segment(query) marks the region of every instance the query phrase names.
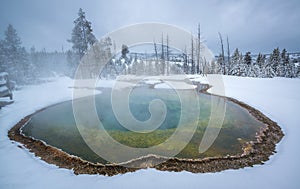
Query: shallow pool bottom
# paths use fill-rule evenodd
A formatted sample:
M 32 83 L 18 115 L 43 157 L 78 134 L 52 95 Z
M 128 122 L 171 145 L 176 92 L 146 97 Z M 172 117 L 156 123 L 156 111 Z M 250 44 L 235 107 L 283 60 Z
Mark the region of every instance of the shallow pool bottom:
M 228 169 L 237 169 L 252 166 L 256 164 L 262 164 L 270 158 L 268 157 L 275 153 L 276 144 L 281 140 L 284 135 L 279 126 L 259 111 L 243 103 L 231 98 L 225 98 L 228 100 L 235 103 L 249 111 L 249 113 L 266 126 L 262 131 L 256 134 L 256 140 L 248 143 L 244 146 L 242 154 L 236 155 L 230 155 L 219 157 L 210 157 L 198 159 L 167 158 L 154 155 L 151 155 L 132 160 L 128 162 L 120 164 L 109 164 L 105 165 L 97 163 L 93 163 L 71 155 L 45 143 L 22 134 L 21 129 L 31 118 L 34 114 L 25 117 L 9 131 L 8 135 L 10 139 L 21 143 L 34 154 L 50 164 L 54 164 L 62 168 L 65 168 L 73 170 L 75 174 L 98 174 L 111 176 L 128 172 L 132 172 L 144 168 L 155 168 L 164 171 L 187 171 L 195 173 L 216 172 Z M 157 161 L 163 162 L 159 164 L 156 164 Z
M 93 163 L 109 164 L 114 163 L 121 163 L 152 154 L 167 157 L 173 157 L 185 159 L 200 159 L 208 157 L 220 157 L 241 154 L 250 141 L 256 140 L 255 135 L 263 129 L 264 125 L 256 119 L 244 108 L 231 101 L 225 101 L 223 98 L 202 93 L 198 93 L 200 111 L 193 115 L 191 112 L 196 112 L 191 105 L 188 110 L 189 118 L 180 124 L 181 130 L 178 129 L 182 111 L 182 107 L 179 99 L 174 90 L 166 89 L 156 89 L 142 87 L 134 89 L 131 93 L 129 101 L 130 111 L 136 119 L 143 121 L 149 119 L 150 115 L 148 108 L 149 104 L 152 100 L 159 99 L 164 102 L 166 109 L 166 116 L 162 123 L 153 131 L 142 133 L 136 132 L 129 130 L 119 123 L 113 111 L 111 99 L 111 89 L 102 89 L 101 94 L 95 96 L 95 106 L 97 109 L 97 114 L 104 128 L 101 128 L 95 119 L 91 116 L 90 107 L 85 108 L 91 98 L 87 97 L 61 103 L 45 109 L 33 115 L 26 125 L 22 129 L 22 133 L 26 136 L 43 141 L 48 145 L 56 147 L 69 154 L 74 155 Z M 212 103 L 222 103 L 226 109 L 226 113 L 224 110 L 224 121 L 217 137 L 209 148 L 203 152 L 199 153 L 199 146 L 204 138 L 204 135 L 207 131 L 209 121 L 213 119 L 213 115 Z M 80 107 L 85 107 L 78 116 L 84 115 L 84 121 L 79 122 L 75 120 L 75 115 L 73 113 L 74 103 Z M 182 95 L 181 100 L 186 101 L 188 100 L 195 105 L 194 99 L 190 100 L 193 90 L 180 90 Z M 115 141 L 121 144 L 121 149 L 113 145 Z M 167 140 L 173 137 L 172 143 L 167 144 Z M 213 122 L 211 130 L 215 129 L 216 122 Z M 175 132 L 181 132 L 181 135 L 173 136 Z M 139 123 L 137 127 L 143 127 L 143 123 Z M 112 141 L 106 136 L 108 135 L 114 140 Z M 118 109 L 122 109 L 118 102 Z M 187 137 L 190 137 L 189 141 L 185 141 Z M 161 110 L 157 109 L 155 111 L 159 112 Z

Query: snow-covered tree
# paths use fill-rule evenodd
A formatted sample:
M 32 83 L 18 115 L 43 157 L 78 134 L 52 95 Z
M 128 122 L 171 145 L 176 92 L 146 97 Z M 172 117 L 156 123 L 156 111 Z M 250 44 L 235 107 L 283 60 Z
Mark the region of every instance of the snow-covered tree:
M 263 67 L 261 71 L 261 75 L 262 77 L 271 78 L 276 76 L 276 75 L 273 68 L 271 64 L 269 64 L 269 63 L 264 66 L 266 67 Z
M 6 69 L 5 52 L 4 54 L 4 41 L 2 40 L 0 40 L 0 72 L 4 72 Z
M 208 73 L 212 74 L 216 74 L 217 73 L 216 68 L 216 63 L 214 59 L 211 63 L 209 71 L 210 69 L 210 72 Z
M 249 66 L 250 64 L 251 66 L 252 62 L 251 52 L 246 52 L 245 56 L 244 57 L 244 63 Z
M 16 79 L 18 76 L 18 71 L 20 70 L 19 63 L 19 57 L 21 46 L 21 41 L 17 34 L 16 30 L 14 29 L 12 25 L 9 25 L 7 28 L 6 32 L 5 30 L 5 38 L 3 42 L 3 47 L 5 66 L 4 64 L 5 70 L 6 71 L 10 73 L 12 78 Z
M 70 40 L 67 40 L 73 44 L 72 48 L 79 56 L 79 58 L 82 58 L 83 56 L 87 51 L 89 47 L 93 45 L 96 41 L 96 39 L 93 33 L 92 27 L 91 26 L 91 22 L 88 21 L 85 16 L 85 12 L 80 8 L 78 14 L 78 18 L 74 21 L 74 25 L 75 25 L 72 31 L 72 35 Z
M 47 52 L 45 48 L 40 51 L 36 50 L 34 46 L 30 48 L 30 49 L 28 57 L 29 62 L 28 67 L 29 72 L 33 74 L 30 74 L 31 78 L 28 78 L 33 81 L 37 78 L 37 83 L 39 78 L 44 77 L 49 77 L 57 75 L 63 75 L 65 74 L 70 75 L 70 70 L 67 63 L 66 62 L 72 61 L 73 60 L 68 58 L 73 58 L 74 54 L 71 51 L 61 52 L 56 51 L 52 52 Z M 71 55 L 68 53 L 72 53 Z
M 14 29 L 12 25 L 8 25 L 7 29 L 5 32 L 5 38 L 2 43 L 1 47 L 2 49 L 2 53 L 1 53 L 4 71 L 8 72 L 9 73 L 11 78 L 17 82 L 22 83 L 26 82 L 26 78 L 30 77 L 30 71 L 29 66 L 28 55 L 24 47 L 21 46 L 21 40 L 18 35 L 16 30 Z
M 228 74 L 231 75 L 241 75 L 239 74 L 240 72 L 239 73 L 240 63 L 240 53 L 238 49 L 239 48 L 236 48 L 231 58 L 231 67 L 228 71 Z
M 247 66 L 248 68 L 247 73 L 247 77 L 260 77 L 261 75 L 261 71 L 259 67 L 256 63 L 254 63 L 250 64 L 249 66 Z
M 218 54 L 220 55 L 217 57 L 215 68 L 216 72 L 216 74 L 224 74 L 224 70 L 223 72 L 224 66 L 223 67 L 224 63 L 222 54 Z
M 128 46 L 123 44 L 122 47 L 121 54 L 121 58 L 125 60 L 129 59 L 128 58 L 127 55 L 129 52 Z
M 278 47 L 276 48 L 275 48 L 270 56 L 269 60 L 269 64 L 270 64 L 273 70 L 273 71 L 277 77 L 279 74 L 279 65 L 281 60 L 280 55 L 280 51 Z
M 183 60 L 183 72 L 187 74 L 189 73 L 188 58 L 186 46 L 182 54 Z
M 115 59 L 115 54 L 112 54 L 112 41 L 110 37 L 105 37 L 105 38 L 100 40 L 99 45 L 98 43 L 97 48 L 94 48 L 94 51 L 97 50 L 94 54 L 96 56 L 96 60 L 95 64 L 99 64 L 99 62 L 105 63 L 105 64 L 109 63 L 109 62 L 112 58 Z
M 277 76 L 281 77 L 285 77 L 287 69 L 288 62 L 287 61 L 287 53 L 286 49 L 283 49 L 281 54 L 280 55 L 280 61 L 278 65 L 277 72 L 278 73 Z
M 283 63 L 285 67 L 285 73 L 284 77 L 293 78 L 293 77 L 297 77 L 297 70 L 294 63 L 291 60 L 290 62 L 289 54 L 287 54 L 283 62 Z
M 93 78 L 110 76 L 115 77 L 116 73 L 117 74 L 121 72 L 124 69 L 119 66 L 120 60 L 115 57 L 115 55 L 113 55 L 111 51 L 112 47 L 112 41 L 110 37 L 107 37 L 102 39 L 97 43 L 92 46 L 89 51 L 91 52 L 85 57 L 81 60 L 82 64 L 83 65 L 85 70 L 84 77 Z M 114 74 L 112 74 L 113 72 L 114 70 Z
M 151 60 L 147 61 L 146 59 L 146 69 L 145 67 L 146 71 L 146 75 L 155 75 L 155 70 L 153 66 L 153 62 Z M 154 63 L 155 65 L 155 62 Z
M 260 53 L 259 52 L 257 59 L 256 58 L 256 63 L 259 67 L 261 69 L 265 66 L 266 60 L 266 56 Z

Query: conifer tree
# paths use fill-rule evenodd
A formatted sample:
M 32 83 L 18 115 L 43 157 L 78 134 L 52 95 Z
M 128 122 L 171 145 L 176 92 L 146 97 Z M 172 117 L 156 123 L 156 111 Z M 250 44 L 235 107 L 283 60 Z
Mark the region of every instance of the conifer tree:
M 17 33 L 17 32 L 12 25 L 8 25 L 7 29 L 5 32 L 5 38 L 2 43 L 2 51 L 1 55 L 3 59 L 2 62 L 3 71 L 5 71 L 9 73 L 11 78 L 17 82 L 19 83 L 23 83 L 27 80 L 25 79 L 30 76 L 29 63 L 28 59 L 28 55 L 24 47 L 21 46 L 22 42 Z
M 270 64 L 276 76 L 279 76 L 279 71 L 278 67 L 279 69 L 280 59 L 280 52 L 278 47 L 276 48 L 275 48 L 270 56 L 269 60 L 269 64 Z
M 85 12 L 80 8 L 78 14 L 78 18 L 74 21 L 74 25 L 75 25 L 72 31 L 72 35 L 70 40 L 67 40 L 73 44 L 73 46 L 72 47 L 76 54 L 77 53 L 79 57 L 80 58 L 84 57 L 83 56 L 87 51 L 89 47 L 93 45 L 96 41 L 96 39 L 93 33 L 92 27 L 91 26 L 91 22 L 88 21 L 85 16 Z

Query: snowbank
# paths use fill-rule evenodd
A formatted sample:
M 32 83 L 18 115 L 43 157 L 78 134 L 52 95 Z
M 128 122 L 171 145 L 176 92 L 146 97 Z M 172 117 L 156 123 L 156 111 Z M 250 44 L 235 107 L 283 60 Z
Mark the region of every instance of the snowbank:
M 19 91 L 14 91 L 15 103 L 5 107 L 0 110 L 0 188 L 70 188 L 74 189 L 79 188 L 252 188 L 298 188 L 300 184 L 298 173 L 299 173 L 300 164 L 299 160 L 300 150 L 298 146 L 300 133 L 300 116 L 298 116 L 300 109 L 300 79 L 275 78 L 271 79 L 241 78 L 225 76 L 223 78 L 226 96 L 230 96 L 246 103 L 261 111 L 273 120 L 277 122 L 283 129 L 285 136 L 277 148 L 278 153 L 272 157 L 266 164 L 238 170 L 229 170 L 218 173 L 195 174 L 187 172 L 163 172 L 152 169 L 142 170 L 132 173 L 110 177 L 95 175 L 74 175 L 71 170 L 61 169 L 41 161 L 36 157 L 25 149 L 17 147 L 19 144 L 13 142 L 8 139 L 7 134 L 8 130 L 22 118 L 27 115 L 45 106 L 59 102 L 71 99 L 73 81 L 67 78 L 56 78 L 55 81 L 35 86 L 28 86 Z M 197 77 L 199 79 L 206 79 Z

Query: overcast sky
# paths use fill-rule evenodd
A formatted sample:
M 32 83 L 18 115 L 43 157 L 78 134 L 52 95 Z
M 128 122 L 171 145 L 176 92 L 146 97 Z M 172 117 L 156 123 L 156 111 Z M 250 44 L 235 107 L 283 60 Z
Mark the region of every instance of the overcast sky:
M 175 25 L 189 31 L 196 33 L 198 23 L 201 24 L 202 35 L 205 39 L 207 46 L 215 53 L 220 53 L 218 32 L 222 33 L 225 39 L 228 34 L 232 50 L 237 47 L 243 51 L 250 51 L 254 53 L 262 52 L 266 53 L 271 51 L 276 47 L 285 48 L 289 51 L 300 51 L 300 5 L 299 0 L 207 0 L 204 1 L 200 0 L 85 0 L 85 1 L 73 0 L 0 0 L 0 35 L 2 40 L 8 24 L 12 24 L 16 29 L 24 45 L 28 49 L 33 45 L 39 50 L 45 47 L 47 51 L 57 50 L 61 50 L 63 45 L 65 50 L 70 48 L 71 46 L 66 40 L 70 38 L 73 26 L 73 22 L 77 17 L 78 8 L 82 8 L 86 13 L 87 19 L 91 21 L 95 36 L 98 38 L 109 32 L 130 24 L 145 22 L 157 22 Z

